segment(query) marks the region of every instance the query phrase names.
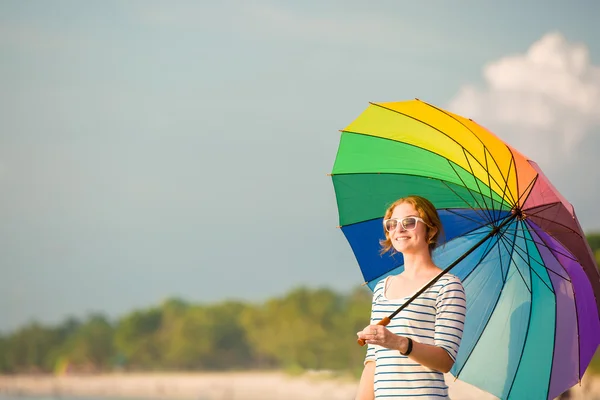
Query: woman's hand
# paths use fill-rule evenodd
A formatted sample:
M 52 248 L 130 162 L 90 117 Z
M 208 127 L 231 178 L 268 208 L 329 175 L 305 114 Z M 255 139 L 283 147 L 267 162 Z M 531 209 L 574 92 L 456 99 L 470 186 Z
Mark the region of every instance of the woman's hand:
M 407 338 L 393 333 L 384 326 L 378 325 L 369 325 L 361 331 L 357 333 L 358 338 L 363 339 L 368 344 L 378 345 L 393 350 L 398 350 L 402 353 L 406 351 L 408 347 L 408 340 Z

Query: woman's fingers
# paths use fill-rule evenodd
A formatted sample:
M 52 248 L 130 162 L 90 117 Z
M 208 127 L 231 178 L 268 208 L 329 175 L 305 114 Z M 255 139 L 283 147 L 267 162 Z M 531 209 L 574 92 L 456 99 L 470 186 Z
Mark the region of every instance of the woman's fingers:
M 396 339 L 396 335 L 389 331 L 386 327 L 378 325 L 369 325 L 361 331 L 356 334 L 361 339 L 365 340 L 366 343 L 371 344 L 375 344 L 383 347 L 390 348 L 395 348 Z
M 379 329 L 380 327 L 376 325 L 370 325 L 366 327 L 361 331 L 356 334 L 359 338 L 364 340 L 371 341 L 377 338 L 379 334 Z

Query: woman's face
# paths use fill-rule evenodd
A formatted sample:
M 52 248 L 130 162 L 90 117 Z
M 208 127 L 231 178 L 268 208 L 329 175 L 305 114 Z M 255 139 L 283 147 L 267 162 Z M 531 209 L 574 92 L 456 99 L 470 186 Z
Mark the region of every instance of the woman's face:
M 427 233 L 427 227 L 422 221 L 417 221 L 416 226 L 414 230 L 405 230 L 400 222 L 395 230 L 388 233 L 393 246 L 395 250 L 404 254 L 415 253 L 419 253 L 424 251 L 428 252 Z M 401 220 L 407 217 L 421 217 L 412 204 L 408 203 L 401 203 L 395 207 L 390 218 L 398 219 Z

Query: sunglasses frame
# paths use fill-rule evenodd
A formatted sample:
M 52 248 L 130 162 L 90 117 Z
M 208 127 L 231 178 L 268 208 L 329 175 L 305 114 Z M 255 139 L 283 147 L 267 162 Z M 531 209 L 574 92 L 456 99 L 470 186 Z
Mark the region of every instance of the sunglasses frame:
M 422 218 L 414 216 L 407 216 L 409 217 L 399 218 L 394 218 L 384 219 L 383 222 L 383 226 L 385 231 L 389 233 L 394 231 L 398 229 L 399 226 L 402 226 L 403 230 L 410 231 L 415 230 L 419 221 L 424 224 L 424 225 L 429 226 Z M 415 220 L 415 224 L 414 228 L 410 229 L 406 229 L 404 221 L 408 219 L 413 219 Z M 387 221 L 391 221 L 389 220 L 395 220 L 397 223 L 396 227 L 392 230 L 388 230 L 386 226 Z

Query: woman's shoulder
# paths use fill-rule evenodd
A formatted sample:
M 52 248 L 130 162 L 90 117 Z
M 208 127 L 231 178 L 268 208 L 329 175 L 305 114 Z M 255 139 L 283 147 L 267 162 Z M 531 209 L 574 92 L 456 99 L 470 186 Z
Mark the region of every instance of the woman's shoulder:
M 376 292 L 383 289 L 385 287 L 385 283 L 388 278 L 388 276 L 384 276 L 376 283 L 373 289 L 373 292 Z
M 447 273 L 440 278 L 436 285 L 437 287 L 438 292 L 446 289 L 450 287 L 459 288 L 462 290 L 464 290 L 461 280 L 455 275 L 448 273 Z
M 440 281 L 448 283 L 453 282 L 461 283 L 462 284 L 461 280 L 457 276 L 450 273 L 447 273 L 441 277 L 440 280 Z

